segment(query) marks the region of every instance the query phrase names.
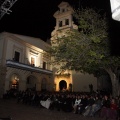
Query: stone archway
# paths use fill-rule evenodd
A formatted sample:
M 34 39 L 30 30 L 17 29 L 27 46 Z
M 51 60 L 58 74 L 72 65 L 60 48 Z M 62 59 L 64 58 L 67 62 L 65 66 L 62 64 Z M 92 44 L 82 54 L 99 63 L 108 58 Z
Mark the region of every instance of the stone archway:
M 59 87 L 60 91 L 66 90 L 67 88 L 67 82 L 65 80 L 61 80 L 59 83 Z
M 19 79 L 20 79 L 18 75 L 17 74 L 13 74 L 11 77 L 10 85 L 10 89 L 13 89 L 18 90 L 19 88 Z
M 26 85 L 27 89 L 36 90 L 36 88 L 37 80 L 35 76 L 31 75 L 27 77 Z

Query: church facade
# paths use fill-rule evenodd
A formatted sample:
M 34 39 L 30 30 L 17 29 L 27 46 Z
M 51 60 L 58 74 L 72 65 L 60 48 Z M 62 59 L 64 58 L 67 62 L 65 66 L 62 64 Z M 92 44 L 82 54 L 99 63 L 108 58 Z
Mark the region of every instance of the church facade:
M 97 88 L 97 78 L 92 75 L 88 74 L 89 73 L 84 74 L 79 72 L 71 71 L 61 71 L 60 75 L 59 72 L 59 66 L 56 66 L 54 73 L 53 71 L 54 75 L 54 82 L 56 90 L 57 91 L 64 89 L 72 91 L 86 91 L 86 92 L 90 91 L 90 86 L 94 87 L 93 88 L 93 90 L 96 90 Z M 59 10 L 54 13 L 54 15 L 53 15 L 56 20 L 56 25 L 54 30 L 52 31 L 51 36 L 51 45 L 53 45 L 52 42 L 56 41 L 58 37 L 60 37 L 66 34 L 65 33 L 65 32 L 70 30 L 73 29 L 78 29 L 78 26 L 74 24 L 73 17 L 73 12 L 74 12 L 72 7 L 68 4 L 70 3 L 65 2 L 61 2 L 58 6 Z

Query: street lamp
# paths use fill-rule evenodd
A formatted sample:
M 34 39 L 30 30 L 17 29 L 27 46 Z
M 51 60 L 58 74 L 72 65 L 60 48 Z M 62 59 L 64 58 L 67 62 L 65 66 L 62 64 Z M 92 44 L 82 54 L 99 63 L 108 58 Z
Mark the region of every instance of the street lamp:
M 111 6 L 112 18 L 117 21 L 120 21 L 120 0 L 110 0 Z

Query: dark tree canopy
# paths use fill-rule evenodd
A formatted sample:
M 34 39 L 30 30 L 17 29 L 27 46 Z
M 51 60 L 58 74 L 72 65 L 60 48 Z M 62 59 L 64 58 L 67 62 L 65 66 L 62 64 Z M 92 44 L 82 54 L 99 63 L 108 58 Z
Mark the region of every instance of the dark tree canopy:
M 99 70 L 100 69 L 106 69 L 110 68 L 114 69 L 114 67 L 118 67 L 120 63 L 119 62 L 119 57 L 113 56 L 111 56 L 110 50 L 110 46 L 108 30 L 108 26 L 106 18 L 104 14 L 103 16 L 92 9 L 88 8 L 80 10 L 76 10 L 74 16 L 77 20 L 79 29 L 77 30 L 75 30 L 67 31 L 66 34 L 52 43 L 51 51 L 51 55 L 54 56 L 53 64 L 59 64 L 63 65 L 60 67 L 64 69 L 69 69 L 83 71 L 91 73 L 93 72 L 93 73 Z

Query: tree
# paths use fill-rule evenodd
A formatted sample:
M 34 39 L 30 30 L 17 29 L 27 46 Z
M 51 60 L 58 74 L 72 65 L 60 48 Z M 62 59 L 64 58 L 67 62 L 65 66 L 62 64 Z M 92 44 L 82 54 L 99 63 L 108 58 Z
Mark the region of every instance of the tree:
M 120 66 L 120 57 L 118 56 L 112 56 L 111 54 L 110 45 L 109 32 L 108 22 L 105 15 L 101 15 L 100 12 L 96 12 L 95 10 L 89 8 L 85 8 L 80 10 L 79 9 L 75 11 L 74 16 L 76 18 L 78 25 L 79 29 L 77 30 L 71 30 L 66 32 L 63 37 L 58 37 L 56 40 L 52 41 L 52 46 L 49 51 L 52 57 L 55 57 L 53 58 L 51 63 L 54 65 L 61 65 L 60 69 L 65 69 L 74 70 L 78 71 L 85 72 L 96 75 L 98 74 L 98 71 L 107 71 L 107 72 L 110 76 L 112 84 L 112 92 L 113 96 L 116 96 L 118 92 L 118 83 L 117 74 L 118 69 Z

